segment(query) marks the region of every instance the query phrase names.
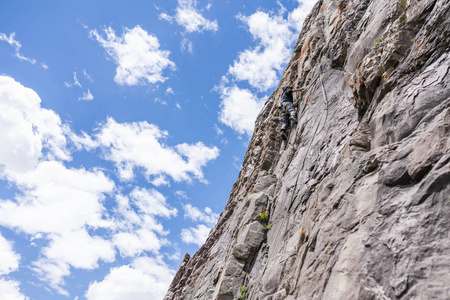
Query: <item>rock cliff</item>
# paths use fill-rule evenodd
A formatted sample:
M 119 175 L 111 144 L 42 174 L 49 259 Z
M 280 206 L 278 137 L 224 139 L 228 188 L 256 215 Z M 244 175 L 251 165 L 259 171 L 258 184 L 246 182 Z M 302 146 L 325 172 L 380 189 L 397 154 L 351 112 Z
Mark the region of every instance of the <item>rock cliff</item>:
M 186 254 L 164 300 L 215 299 L 290 300 L 299 299 L 450 299 L 450 15 L 450 0 L 319 0 L 306 20 L 290 61 L 280 82 L 280 86 L 267 101 L 257 120 L 241 171 L 216 227 L 212 229 L 206 242 L 192 258 Z M 305 93 L 295 95 L 298 102 L 298 124 L 292 127 L 287 144 L 280 139 L 277 106 L 281 99 L 281 86 L 286 84 L 305 88 Z M 269 218 L 261 222 L 261 215 Z

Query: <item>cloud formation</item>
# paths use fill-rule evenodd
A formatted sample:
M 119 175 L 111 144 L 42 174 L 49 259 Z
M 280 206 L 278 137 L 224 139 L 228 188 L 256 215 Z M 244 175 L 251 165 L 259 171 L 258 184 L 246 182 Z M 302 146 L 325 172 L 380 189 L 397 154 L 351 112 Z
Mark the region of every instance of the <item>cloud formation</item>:
M 14 280 L 9 280 L 1 278 L 0 279 L 0 299 L 21 300 L 29 300 L 29 298 L 23 295 L 20 290 L 20 283 Z
M 148 257 L 139 257 L 133 261 L 130 265 L 126 265 L 111 269 L 109 274 L 100 282 L 96 281 L 90 285 L 88 290 L 85 295 L 88 300 L 116 300 L 129 299 L 138 300 L 159 299 L 163 298 L 176 272 L 169 268 L 164 262 L 161 257 L 152 258 Z
M 9 37 L 4 33 L 0 33 L 0 41 L 2 41 L 6 42 L 13 47 L 14 47 L 15 51 L 15 55 L 14 56 L 24 61 L 30 62 L 30 63 L 35 65 L 36 61 L 35 59 L 23 56 L 20 52 L 20 50 L 22 46 L 20 42 L 16 40 L 15 39 L 15 32 L 14 32 L 9 35 Z M 46 69 L 46 65 L 41 66 L 45 69 Z
M 13 251 L 13 247 L 12 243 L 7 240 L 0 234 L 0 276 L 2 275 L 6 275 L 18 269 L 19 266 L 20 256 Z
M 138 25 L 132 29 L 125 28 L 122 36 L 117 36 L 114 30 L 110 27 L 104 28 L 105 37 L 96 30 L 90 30 L 89 34 L 91 38 L 99 42 L 100 44 L 113 59 L 117 65 L 116 74 L 114 79 L 117 84 L 124 85 L 139 85 L 154 84 L 160 82 L 164 82 L 167 78 L 163 76 L 164 70 L 168 68 L 174 69 L 175 65 L 169 58 L 170 51 L 160 49 L 160 45 L 157 37 L 147 32 Z
M 159 15 L 159 19 L 168 21 L 172 23 L 174 19 L 178 25 L 183 26 L 188 33 L 196 32 L 211 31 L 216 32 L 219 28 L 217 20 L 211 21 L 205 18 L 199 11 L 196 7 L 198 2 L 195 0 L 178 0 L 178 5 L 174 16 L 170 16 L 164 12 Z
M 85 101 L 89 101 L 94 99 L 94 97 L 91 93 L 89 89 L 88 90 L 87 92 L 83 92 L 83 95 L 82 96 L 78 98 L 78 100 Z
M 315 0 L 298 1 L 299 6 L 285 16 L 286 10 L 279 2 L 280 8 L 277 12 L 266 12 L 259 10 L 248 16 L 240 14 L 237 17 L 247 28 L 256 45 L 241 52 L 229 67 L 227 75 L 223 77 L 218 91 L 222 100 L 220 105 L 219 120 L 240 134 L 252 135 L 255 120 L 264 104 L 264 100 L 259 98 L 254 94 L 268 91 L 278 83 L 279 77 L 290 57 L 292 51 L 291 46 L 300 31 L 305 18 L 315 4 Z M 246 81 L 252 89 L 242 89 L 237 86 L 238 82 Z
M 210 230 L 210 228 L 202 224 L 200 224 L 196 227 L 191 227 L 187 229 L 182 229 L 181 233 L 181 237 L 182 241 L 188 244 L 194 244 L 199 246 L 203 245 L 207 238 L 209 234 Z
M 0 165 L 4 165 L 6 170 L 10 172 L 21 172 L 33 169 L 40 159 L 45 159 L 53 158 L 65 160 L 71 160 L 70 154 L 66 148 L 66 138 L 63 132 L 62 123 L 60 117 L 52 110 L 41 108 L 41 100 L 37 94 L 33 90 L 23 86 L 12 78 L 7 76 L 0 76 L 0 129 L 0 139 L 4 145 L 8 145 L 8 147 L 0 147 Z
M 264 99 L 258 99 L 249 89 L 241 89 L 236 86 L 228 87 L 223 86 L 219 88 L 222 100 L 220 106 L 219 120 L 224 124 L 230 127 L 240 134 L 246 134 L 249 136 L 253 133 L 254 125 L 257 116 L 264 105 Z
M 169 176 L 177 182 L 184 181 L 191 182 L 194 178 L 203 182 L 207 182 L 204 178 L 202 168 L 209 162 L 217 158 L 220 150 L 216 147 L 207 147 L 201 141 L 194 144 L 179 144 L 173 147 L 169 146 L 164 143 L 164 139 L 168 137 L 168 132 L 159 129 L 156 125 L 145 122 L 117 123 L 113 118 L 108 118 L 107 122 L 99 128 L 99 132 L 96 136 L 96 140 L 99 146 L 103 149 L 106 159 L 114 162 L 118 170 L 119 177 L 123 180 L 131 180 L 134 176 L 134 170 L 137 168 L 142 168 L 146 176 L 153 179 L 163 176 Z
M 288 21 L 284 19 L 282 15 L 273 15 L 259 11 L 249 16 L 238 15 L 238 19 L 247 26 L 252 38 L 258 43 L 254 48 L 245 50 L 239 54 L 237 58 L 229 69 L 229 74 L 233 76 L 236 81 L 247 81 L 251 86 L 259 91 L 265 91 L 276 85 L 278 80 L 277 73 L 283 70 L 284 65 L 290 57 L 291 51 L 290 46 L 294 38 L 294 32 L 291 31 Z
M 0 153 L 0 175 L 10 183 L 15 185 L 18 191 L 13 199 L 0 199 L 0 225 L 27 234 L 39 253 L 38 258 L 29 265 L 40 279 L 48 283 L 51 288 L 63 295 L 69 295 L 64 288 L 66 277 L 70 275 L 73 269 L 91 270 L 97 268 L 100 262 L 113 262 L 116 258 L 116 248 L 123 257 L 134 257 L 148 251 L 156 255 L 162 246 L 168 243 L 164 238 L 169 232 L 164 229 L 158 218 L 170 218 L 177 215 L 177 210 L 168 205 L 164 196 L 155 190 L 136 187 L 127 196 L 116 192 L 116 184 L 99 169 L 69 168 L 64 165 L 64 160 L 71 159 L 66 147 L 66 135 L 73 138 L 77 136 L 62 122 L 57 114 L 40 106 L 41 101 L 38 95 L 32 90 L 23 86 L 10 77 L 0 76 L 0 124 L 5 130 L 0 131 L 0 138 L 10 147 L 3 147 Z M 0 235 L 0 276 L 5 275 L 17 269 L 20 256 L 13 252 L 11 244 Z M 201 166 L 205 160 L 184 153 L 183 145 L 179 145 L 178 155 L 186 157 L 185 169 L 201 177 Z M 0 278 L 0 298 L 14 297 L 20 300 L 20 290 L 17 282 Z M 91 149 L 99 146 L 99 142 L 84 133 L 75 143 L 79 148 Z M 105 199 L 116 194 L 114 210 L 108 211 L 104 205 Z
M 215 213 L 208 207 L 205 208 L 203 212 L 199 209 L 195 207 L 190 204 L 187 204 L 183 206 L 185 212 L 184 214 L 184 218 L 187 219 L 191 219 L 192 221 L 199 222 L 203 222 L 207 225 L 211 227 L 215 225 L 219 217 L 219 214 Z
M 20 290 L 20 283 L 14 280 L 2 277 L 12 272 L 17 270 L 19 267 L 20 255 L 14 252 L 13 248 L 13 244 L 7 240 L 0 234 L 0 299 L 29 299 L 23 295 Z

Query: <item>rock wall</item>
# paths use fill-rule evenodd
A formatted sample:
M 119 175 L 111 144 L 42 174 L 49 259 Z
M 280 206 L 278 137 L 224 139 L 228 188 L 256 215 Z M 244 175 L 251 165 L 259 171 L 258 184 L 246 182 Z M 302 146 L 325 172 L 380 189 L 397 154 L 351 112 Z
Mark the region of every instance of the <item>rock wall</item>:
M 225 209 L 206 242 L 192 258 L 186 255 L 164 300 L 175 299 L 236 299 L 242 295 L 251 300 L 309 299 L 450 299 L 450 67 L 450 0 L 319 0 L 306 20 L 293 54 L 280 83 L 307 88 L 304 94 L 295 96 L 299 100 L 298 123 L 291 129 L 288 144 L 280 139 L 277 105 L 280 101 L 281 88 L 277 89 L 267 101 L 257 120 L 244 162 Z M 260 214 L 267 212 L 268 223 L 261 222 Z

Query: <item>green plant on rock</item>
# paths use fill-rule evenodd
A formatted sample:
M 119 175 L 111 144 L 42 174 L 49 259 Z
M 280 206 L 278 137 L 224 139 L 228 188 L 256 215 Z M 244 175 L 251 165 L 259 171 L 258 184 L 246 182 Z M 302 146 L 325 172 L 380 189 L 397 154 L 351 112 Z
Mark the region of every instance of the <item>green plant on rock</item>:
M 264 230 L 267 231 L 268 231 L 272 228 L 273 224 L 268 224 L 270 225 L 264 225 Z
M 268 212 L 266 211 L 261 213 L 260 214 L 260 221 L 262 224 L 266 224 L 268 222 L 269 218 Z
M 246 298 L 247 288 L 245 286 L 241 286 L 240 289 L 240 296 L 236 299 L 239 300 L 245 300 Z
M 373 48 L 374 49 L 378 47 L 382 42 L 383 41 L 383 37 L 380 37 L 376 43 L 374 43 Z

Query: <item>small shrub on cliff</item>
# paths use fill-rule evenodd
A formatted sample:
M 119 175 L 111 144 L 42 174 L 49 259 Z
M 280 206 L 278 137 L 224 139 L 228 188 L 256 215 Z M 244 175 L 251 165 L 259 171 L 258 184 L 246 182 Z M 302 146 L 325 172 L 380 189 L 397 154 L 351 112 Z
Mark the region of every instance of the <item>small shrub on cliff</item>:
M 268 224 L 270 225 L 264 225 L 264 230 L 267 231 L 268 231 L 272 228 L 273 224 Z
M 260 213 L 260 221 L 262 224 L 266 224 L 268 222 L 269 218 L 269 216 L 267 211 L 263 212 L 265 213 Z
M 247 289 L 245 286 L 241 286 L 240 289 L 240 296 L 236 299 L 239 300 L 244 300 L 246 299 L 246 295 Z

